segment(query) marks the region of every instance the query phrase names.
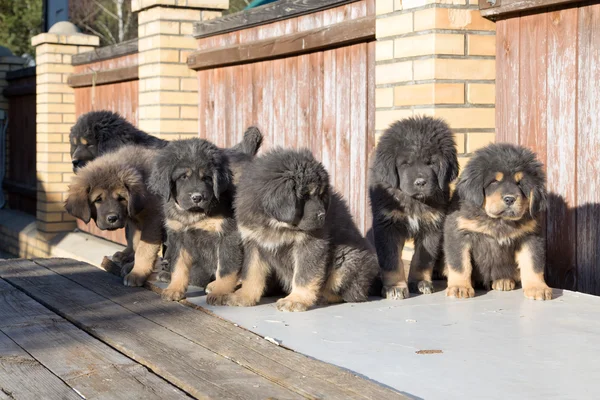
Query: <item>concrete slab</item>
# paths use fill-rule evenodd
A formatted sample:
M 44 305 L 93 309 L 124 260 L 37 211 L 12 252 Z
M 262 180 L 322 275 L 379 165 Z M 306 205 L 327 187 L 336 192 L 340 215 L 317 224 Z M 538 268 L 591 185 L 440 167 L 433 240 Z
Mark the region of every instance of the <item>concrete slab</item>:
M 442 291 L 398 301 L 378 299 L 362 304 L 342 304 L 319 308 L 303 313 L 280 313 L 274 306 L 275 299 L 265 299 L 261 305 L 250 308 L 207 306 L 201 288 L 190 288 L 188 300 L 257 334 L 275 339 L 293 350 L 348 369 L 416 398 L 433 399 L 469 398 L 486 399 L 524 398 L 531 399 L 565 399 L 600 398 L 600 364 L 596 358 L 600 353 L 600 298 L 578 293 L 556 290 L 553 301 L 541 302 L 524 299 L 522 291 L 478 293 L 474 299 L 462 300 L 446 298 Z
M 115 252 L 124 250 L 125 246 L 102 239 L 87 233 L 86 232 L 71 232 L 60 235 L 51 241 L 51 247 L 50 256 L 57 257 L 69 258 L 88 263 L 100 267 L 104 256 L 112 256 Z

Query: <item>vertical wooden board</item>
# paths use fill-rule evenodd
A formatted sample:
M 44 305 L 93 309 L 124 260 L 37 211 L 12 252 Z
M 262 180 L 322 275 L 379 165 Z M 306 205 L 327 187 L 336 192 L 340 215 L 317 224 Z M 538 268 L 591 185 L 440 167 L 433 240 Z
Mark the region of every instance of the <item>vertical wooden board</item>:
M 519 117 L 519 41 L 520 34 L 519 25 L 519 18 L 512 18 L 496 22 L 496 63 L 497 67 L 496 76 L 496 140 L 499 142 L 505 142 L 518 143 Z
M 219 116 L 223 119 L 223 128 L 221 142 L 221 146 L 226 147 L 230 147 L 236 144 L 238 125 L 236 121 L 238 119 L 237 108 L 237 87 L 235 84 L 235 77 L 234 73 L 236 67 L 224 67 L 222 70 L 223 76 L 223 80 L 221 84 L 224 89 L 224 97 L 223 110 L 219 112 Z
M 547 116 L 547 159 L 552 161 L 547 164 L 548 188 L 551 193 L 547 215 L 547 264 L 548 280 L 551 285 L 574 290 L 576 282 L 576 214 L 573 208 L 577 204 L 576 189 L 576 159 L 577 113 L 576 107 L 577 91 L 577 36 L 578 10 L 574 8 L 547 13 L 548 23 Z
M 272 147 L 271 143 L 273 142 L 273 133 L 268 131 L 268 125 L 263 116 L 263 104 L 264 82 L 263 74 L 264 68 L 263 64 L 266 62 L 260 62 L 253 64 L 252 74 L 253 96 L 252 105 L 254 124 L 258 126 L 265 138 L 264 142 L 262 147 L 263 151 Z
M 286 108 L 287 97 L 286 82 L 292 79 L 286 75 L 286 61 L 283 59 L 278 59 L 271 61 L 267 61 L 272 67 L 272 79 L 271 77 L 272 93 L 271 104 L 269 105 L 272 109 L 272 125 L 271 129 L 273 133 L 273 143 L 274 147 L 286 147 L 286 137 L 288 133 L 285 129 L 290 127 L 286 124 L 291 121 L 287 121 Z M 292 97 L 296 94 L 292 92 Z
M 299 126 L 301 117 L 300 103 L 304 101 L 303 97 L 306 93 L 300 93 L 301 88 L 299 64 L 300 62 L 300 57 L 289 57 L 285 59 L 285 77 L 284 102 L 284 127 L 274 126 L 277 130 L 281 129 L 284 137 L 283 146 L 291 148 L 305 147 L 306 144 L 304 139 L 306 132 L 304 128 Z
M 33 358 L 10 339 L 10 338 L 0 331 L 0 396 L 4 395 L 8 399 L 37 399 L 45 398 L 68 399 L 82 399 L 77 393 Z
M 577 114 L 578 118 L 577 143 L 577 173 L 577 194 L 577 290 L 596 295 L 600 294 L 600 165 L 599 159 L 600 155 L 600 3 L 579 8 L 578 49 L 579 56 L 578 69 L 578 97 Z
M 253 76 L 254 64 L 246 64 L 241 67 L 242 71 L 241 90 L 240 94 L 242 101 L 239 102 L 242 104 L 242 124 L 244 132 L 249 127 L 256 124 L 255 116 L 253 112 L 253 97 L 254 87 L 252 79 Z
M 369 170 L 375 145 L 375 65 L 376 67 L 375 54 L 376 42 L 369 42 L 367 45 L 367 152 L 366 150 L 367 160 L 366 170 L 367 176 L 367 186 L 368 182 Z M 368 237 L 372 224 L 372 216 L 368 193 L 366 189 L 365 194 L 366 202 L 365 200 L 366 207 L 364 234 Z
M 337 79 L 336 56 L 336 50 L 324 51 L 323 102 L 323 124 L 322 161 L 330 176 L 330 180 L 332 187 L 335 185 L 336 177 L 335 160 L 336 162 L 336 95 Z
M 198 137 L 205 138 L 207 133 L 206 129 L 206 125 L 205 121 L 207 112 L 207 92 L 206 84 L 207 86 L 207 81 L 206 77 L 209 71 L 202 70 L 197 72 L 198 80 Z
M 318 161 L 323 161 L 323 99 L 325 95 L 323 88 L 324 79 L 323 52 L 310 53 L 308 61 L 309 65 L 309 92 L 308 96 L 309 106 L 309 121 L 308 134 L 309 146 Z
M 226 85 L 226 78 L 224 68 L 216 68 L 213 72 L 214 76 L 213 80 L 214 90 L 213 140 L 213 143 L 221 147 L 227 147 L 226 133 L 226 112 L 228 105 L 228 98 L 229 94 Z
M 215 70 L 206 70 L 205 81 L 206 106 L 204 126 L 205 124 L 205 134 L 204 138 L 214 143 L 216 139 L 215 132 L 214 124 L 215 118 L 215 92 L 217 83 L 216 80 Z
M 519 100 L 520 104 L 519 132 L 519 144 L 527 147 L 536 152 L 540 161 L 546 165 L 546 143 L 547 131 L 546 127 L 547 119 L 546 112 L 547 108 L 546 99 L 547 41 L 547 16 L 541 13 L 520 17 L 520 33 L 525 40 L 520 40 Z M 546 219 L 545 214 L 541 217 L 542 231 L 546 231 Z
M 350 47 L 342 47 L 335 50 L 336 54 L 336 101 L 335 105 L 336 119 L 336 137 L 335 160 L 334 167 L 336 171 L 335 187 L 343 196 L 348 201 L 350 193 L 350 176 L 348 172 L 351 167 L 350 162 L 351 145 L 350 136 L 350 123 L 351 113 L 350 109 L 351 85 Z M 351 209 L 355 206 L 350 204 Z
M 350 110 L 350 127 L 349 131 L 351 146 L 349 169 L 350 185 L 349 201 L 353 217 L 362 233 L 365 223 L 367 176 L 368 167 L 367 162 L 367 102 L 368 98 L 367 91 L 368 80 L 367 71 L 367 43 L 362 43 L 350 46 L 351 78 L 350 91 L 351 95 Z
M 262 77 L 261 75 L 262 83 L 262 109 L 260 110 L 261 120 L 265 130 L 271 139 L 271 146 L 273 147 L 280 143 L 280 136 L 282 133 L 274 125 L 274 63 L 271 61 L 266 61 L 262 63 Z

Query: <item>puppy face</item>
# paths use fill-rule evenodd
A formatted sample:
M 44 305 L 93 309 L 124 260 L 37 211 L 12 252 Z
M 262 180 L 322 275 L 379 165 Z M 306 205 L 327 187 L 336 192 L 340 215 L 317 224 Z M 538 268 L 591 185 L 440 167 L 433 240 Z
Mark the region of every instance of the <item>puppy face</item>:
M 94 159 L 98 156 L 98 150 L 96 141 L 94 135 L 90 134 L 77 134 L 72 131 L 70 135 L 70 143 L 71 147 L 70 151 L 73 168 L 73 172 L 77 172 L 81 168 L 85 166 L 88 162 Z
M 533 218 L 546 208 L 546 199 L 545 176 L 541 164 L 536 158 L 534 153 L 524 147 L 505 144 L 494 144 L 477 151 L 467 165 L 457 184 L 457 191 L 461 200 L 482 208 L 488 217 L 496 219 L 519 220 L 525 217 L 528 212 Z
M 399 180 L 399 189 L 407 195 L 420 200 L 427 199 L 433 197 L 443 189 L 439 184 L 438 176 L 439 170 L 439 163 L 435 156 L 422 158 L 415 155 L 404 154 L 400 153 L 397 158 L 396 163 L 396 167 Z
M 180 207 L 187 211 L 201 211 L 209 208 L 215 199 L 213 180 L 214 172 L 201 168 L 189 168 L 179 167 L 172 172 L 171 181 L 174 185 L 175 200 Z
M 99 229 L 104 230 L 116 230 L 124 227 L 127 221 L 128 211 L 128 203 L 129 193 L 123 188 L 108 191 L 104 188 L 97 188 L 89 194 L 89 201 L 92 217 L 96 222 Z

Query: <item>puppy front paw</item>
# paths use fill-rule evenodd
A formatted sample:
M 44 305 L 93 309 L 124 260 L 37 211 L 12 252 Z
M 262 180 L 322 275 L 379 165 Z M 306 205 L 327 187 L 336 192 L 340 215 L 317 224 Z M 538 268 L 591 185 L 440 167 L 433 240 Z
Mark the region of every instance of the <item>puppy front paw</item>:
M 180 289 L 173 289 L 168 288 L 164 290 L 163 291 L 161 295 L 161 296 L 163 300 L 172 301 L 177 301 L 181 300 L 186 297 L 185 296 L 185 291 Z
M 434 294 L 434 290 L 433 281 L 421 280 L 416 283 L 416 288 L 419 293 L 426 294 Z
M 217 305 L 221 306 L 223 305 L 227 305 L 228 298 L 228 294 L 211 293 L 207 294 L 206 299 L 207 304 L 212 305 Z
M 221 300 L 224 305 L 231 306 L 246 307 L 255 306 L 258 302 L 258 300 L 244 295 L 237 292 L 233 293 L 234 294 L 223 295 L 223 299 Z
M 390 286 L 384 286 L 382 290 L 382 295 L 384 298 L 396 300 L 405 299 L 410 296 L 407 282 L 401 282 L 396 285 Z
M 493 290 L 502 291 L 510 291 L 514 289 L 515 287 L 515 281 L 512 279 L 499 279 L 492 282 L 492 286 Z
M 538 300 L 552 300 L 552 289 L 547 286 L 539 286 L 532 286 L 523 288 L 524 296 L 529 299 Z
M 279 311 L 288 312 L 302 312 L 308 310 L 309 306 L 308 304 L 286 297 L 277 301 L 276 306 Z
M 472 286 L 449 286 L 446 290 L 446 296 L 450 297 L 461 298 L 470 298 L 474 297 L 475 292 Z
M 143 286 L 147 278 L 147 274 L 139 274 L 141 273 L 134 271 L 136 270 L 131 270 L 124 278 L 123 283 L 125 286 L 136 287 Z
M 211 281 L 213 282 L 208 283 L 205 288 L 205 293 L 209 294 L 210 293 L 214 291 L 217 285 L 216 286 L 216 281 Z

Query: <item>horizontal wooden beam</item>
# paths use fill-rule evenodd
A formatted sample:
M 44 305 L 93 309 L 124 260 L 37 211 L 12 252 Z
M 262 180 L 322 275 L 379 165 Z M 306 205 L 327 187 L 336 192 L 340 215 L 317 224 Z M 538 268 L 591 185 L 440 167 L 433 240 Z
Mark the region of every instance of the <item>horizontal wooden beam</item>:
M 28 67 L 12 71 L 8 71 L 6 74 L 6 80 L 9 81 L 26 78 L 32 77 L 36 76 L 36 67 L 34 66 L 32 67 Z
M 134 80 L 138 80 L 138 65 L 102 71 L 74 74 L 73 74 L 68 77 L 67 84 L 71 87 L 75 88 L 116 83 Z
M 548 7 L 563 6 L 571 6 L 577 3 L 589 3 L 589 0 L 479 0 L 479 7 L 481 15 L 486 18 L 492 20 L 496 20 L 500 18 L 508 17 L 526 11 L 534 11 Z
M 27 83 L 22 83 L 14 85 L 10 85 L 3 90 L 3 94 L 5 97 L 18 96 L 30 95 L 36 93 L 36 86 L 35 82 L 31 82 Z
M 114 45 L 95 49 L 81 54 L 73 55 L 72 60 L 72 64 L 73 66 L 91 63 L 123 56 L 130 54 L 138 53 L 138 40 L 137 38 Z
M 325 27 L 318 28 L 294 34 L 285 35 L 280 37 L 256 41 L 244 44 L 238 44 L 221 48 L 196 51 L 189 55 L 187 61 L 188 67 L 195 70 L 199 70 L 272 59 L 296 55 L 363 42 L 375 39 L 375 16 L 369 16 L 358 19 L 347 21 Z
M 282 20 L 320 11 L 334 7 L 358 1 L 359 0 L 280 0 L 264 6 L 236 13 L 212 20 L 198 22 L 194 24 L 194 38 L 201 38 L 234 31 Z
M 24 196 L 35 200 L 37 195 L 37 190 L 36 186 L 31 186 L 18 182 L 9 180 L 5 180 L 2 182 L 2 186 L 7 192 L 12 193 L 19 194 Z

